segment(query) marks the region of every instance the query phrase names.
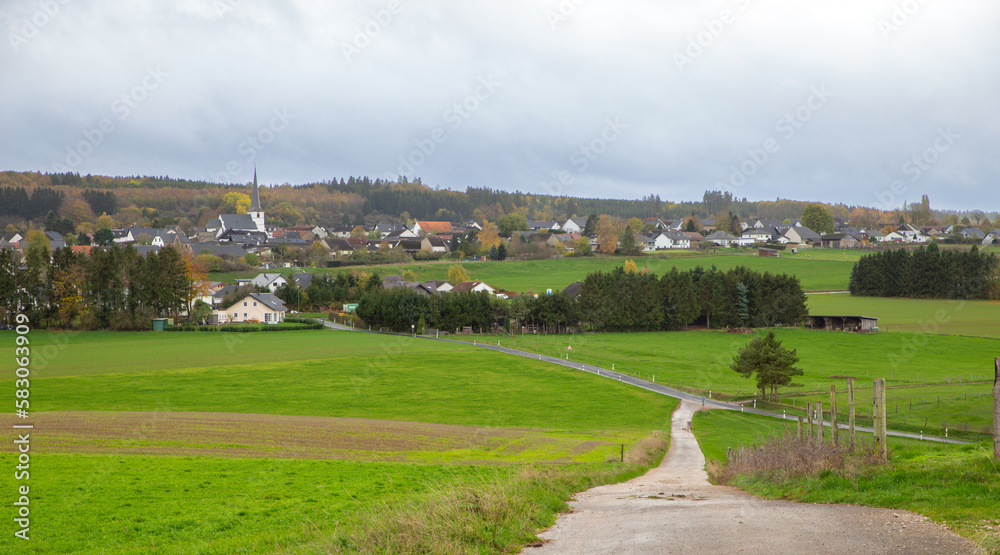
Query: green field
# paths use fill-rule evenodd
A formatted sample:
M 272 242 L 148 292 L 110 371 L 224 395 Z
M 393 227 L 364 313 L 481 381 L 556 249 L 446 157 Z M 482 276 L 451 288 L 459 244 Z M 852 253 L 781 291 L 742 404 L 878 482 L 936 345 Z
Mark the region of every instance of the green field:
M 885 378 L 890 387 L 887 395 L 891 421 L 898 427 L 928 425 L 939 435 L 947 423 L 976 433 L 991 420 L 993 358 L 1000 353 L 1000 339 L 904 333 L 856 334 L 798 329 L 776 329 L 776 335 L 786 348 L 796 349 L 804 375 L 794 380 L 801 387 L 781 389 L 782 404 L 772 409 L 800 415 L 807 401 L 828 401 L 830 386 L 835 384 L 840 392 L 846 389 L 845 377 L 855 377 L 859 407 L 866 407 L 870 400 L 872 379 Z M 689 332 L 522 336 L 499 339 L 504 345 L 539 353 L 613 368 L 650 380 L 724 398 L 750 399 L 754 394 L 754 384 L 729 369 L 732 358 L 752 336 L 730 334 L 719 331 L 693 331 Z M 846 415 L 846 397 L 840 396 L 839 411 Z M 938 395 L 942 397 L 941 407 L 936 404 Z
M 961 446 L 938 444 L 889 437 L 890 462 L 883 466 L 866 465 L 842 470 L 827 470 L 811 476 L 770 476 L 738 475 L 728 483 L 764 498 L 790 500 L 808 503 L 840 503 L 908 510 L 925 515 L 972 539 L 987 553 L 1000 552 L 1000 536 L 996 509 L 1000 502 L 1000 471 L 991 459 L 992 447 L 989 443 Z M 732 412 L 712 411 L 695 414 L 693 430 L 707 459 L 721 463 L 725 462 L 727 447 L 761 444 L 769 437 L 794 432 L 794 425 L 776 420 Z
M 814 294 L 808 296 L 808 306 L 811 314 L 860 315 L 879 317 L 879 330 L 887 332 L 910 332 L 936 334 L 965 335 L 1000 338 L 1000 301 L 964 301 L 871 297 L 857 297 L 846 294 Z
M 715 266 L 724 272 L 741 265 L 761 272 L 786 273 L 798 276 L 805 291 L 846 290 L 854 263 L 858 256 L 855 252 L 833 251 L 828 252 L 817 250 L 816 253 L 790 254 L 777 259 L 758 257 L 755 251 L 736 254 L 706 254 L 695 251 L 672 253 L 661 258 L 646 256 L 634 258 L 639 268 L 647 267 L 658 274 L 668 273 L 673 266 L 681 270 Z M 626 257 L 593 257 L 535 261 L 473 262 L 460 262 L 471 278 L 483 281 L 498 289 L 521 292 L 532 291 L 543 294 L 547 289 L 561 290 L 571 283 L 583 280 L 587 274 L 596 271 L 609 271 L 624 264 Z M 407 270 L 414 270 L 419 280 L 448 280 L 448 267 L 456 262 L 442 261 L 400 265 L 365 267 L 349 267 L 350 270 L 373 272 L 380 275 L 399 274 Z M 231 283 L 237 278 L 251 277 L 258 272 L 212 274 L 211 279 Z M 341 269 L 301 269 L 301 271 L 336 273 Z
M 232 334 L 164 333 L 33 333 L 32 409 L 39 424 L 32 447 L 32 542 L 20 545 L 8 534 L 0 543 L 2 552 L 213 553 L 324 552 L 338 546 L 362 550 L 368 529 L 436 513 L 441 498 L 468 489 L 506 492 L 495 496 L 518 511 L 497 524 L 495 515 L 468 512 L 451 529 L 420 541 L 448 541 L 449 551 L 482 544 L 489 551 L 515 550 L 551 521 L 573 491 L 634 476 L 652 462 L 643 445 L 655 430 L 667 431 L 675 401 L 560 367 L 507 357 L 467 346 L 388 336 L 322 331 Z M 0 331 L 0 356 L 13 360 L 14 334 Z M 349 442 L 345 448 L 316 443 L 317 438 Z M 15 461 L 9 445 L 0 460 L 11 469 Z M 420 550 L 420 543 L 385 548 L 389 551 Z M 15 488 L 12 471 L 1 480 L 9 492 Z M 613 463 L 625 444 L 627 464 Z M 14 418 L 6 414 L 0 420 L 9 427 Z M 13 389 L 9 373 L 1 382 Z M 347 426 L 331 436 L 331 426 Z M 524 480 L 525 473 L 546 476 Z M 273 437 L 279 427 L 288 435 Z

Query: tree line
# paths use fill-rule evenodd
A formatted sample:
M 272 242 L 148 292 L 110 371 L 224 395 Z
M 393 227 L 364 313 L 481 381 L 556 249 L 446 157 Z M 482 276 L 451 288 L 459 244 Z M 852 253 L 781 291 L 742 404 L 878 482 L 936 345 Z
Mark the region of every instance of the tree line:
M 628 271 L 623 267 L 607 272 L 592 272 L 582 283 L 579 301 L 582 321 L 593 331 L 636 331 L 681 330 L 695 324 L 711 328 L 760 327 L 801 324 L 808 312 L 799 279 L 785 274 L 761 273 L 741 266 L 723 273 L 714 267 L 708 269 L 698 267 L 684 272 L 674 269 L 660 277 L 650 272 Z
M 969 250 L 941 250 L 935 242 L 926 247 L 922 246 L 914 251 L 899 249 L 885 251 L 864 256 L 854 265 L 849 285 L 851 294 L 861 296 L 904 297 L 938 299 L 1000 299 L 1000 283 L 998 279 L 998 258 L 995 254 L 981 253 L 975 245 Z
M 50 213 L 58 210 L 65 196 L 62 192 L 46 187 L 35 188 L 30 194 L 24 187 L 6 187 L 0 187 L 0 216 L 10 216 L 26 220 L 39 219 Z
M 69 247 L 49 251 L 48 244 L 30 237 L 23 268 L 17 255 L 8 249 L 0 249 L 0 316 L 8 325 L 17 313 L 26 314 L 36 327 L 130 330 L 150 329 L 152 318 L 159 316 L 178 316 L 190 309 L 194 300 L 200 293 L 198 286 L 206 276 L 175 248 L 168 246 L 142 257 L 133 247 L 114 246 L 108 249 L 94 249 L 89 256 L 76 253 Z
M 496 327 L 517 331 L 524 326 L 555 333 L 583 329 L 597 332 L 682 330 L 696 324 L 712 328 L 752 327 L 769 327 L 777 325 L 800 325 L 807 313 L 804 294 L 796 276 L 764 274 L 742 267 L 723 272 L 699 267 L 682 273 L 675 268 L 661 277 L 651 272 L 637 271 L 633 262 L 629 268 L 621 267 L 611 271 L 590 273 L 581 284 L 579 295 L 572 297 L 564 292 L 543 296 L 519 296 L 506 301 L 483 293 L 452 293 L 428 296 L 408 288 L 370 289 L 360 299 L 358 316 L 371 326 L 399 331 L 425 326 L 453 331 L 469 325 L 478 330 Z

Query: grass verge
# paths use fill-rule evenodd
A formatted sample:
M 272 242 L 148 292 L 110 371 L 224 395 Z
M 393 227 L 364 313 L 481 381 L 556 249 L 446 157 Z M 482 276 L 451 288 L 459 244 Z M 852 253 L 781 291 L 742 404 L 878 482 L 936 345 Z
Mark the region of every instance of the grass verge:
M 549 466 L 524 466 L 504 480 L 482 480 L 434 490 L 428 496 L 417 498 L 412 497 L 379 504 L 363 514 L 357 522 L 324 539 L 317 545 L 303 546 L 302 553 L 310 552 L 316 547 L 331 553 L 504 553 L 517 552 L 526 545 L 541 545 L 536 532 L 552 525 L 557 515 L 568 510 L 567 502 L 574 493 L 604 484 L 621 482 L 638 476 L 661 461 L 668 443 L 660 438 L 647 438 L 631 449 L 624 464 Z
M 958 446 L 889 438 L 890 458 L 888 464 L 874 464 L 861 458 L 839 468 L 833 465 L 797 473 L 763 468 L 730 475 L 727 483 L 761 497 L 812 503 L 838 503 L 907 510 L 922 514 L 973 540 L 987 553 L 1000 553 L 1000 523 L 997 512 L 1000 501 L 1000 468 L 991 458 L 992 447 L 987 443 Z M 716 479 L 724 474 L 726 448 L 765 443 L 795 428 L 790 423 L 742 414 L 713 411 L 696 415 L 693 429 Z

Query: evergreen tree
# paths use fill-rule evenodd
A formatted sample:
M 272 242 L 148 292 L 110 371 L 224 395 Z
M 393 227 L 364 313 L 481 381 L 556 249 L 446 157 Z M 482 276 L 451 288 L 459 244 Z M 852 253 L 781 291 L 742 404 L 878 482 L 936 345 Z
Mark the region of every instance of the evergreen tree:
M 746 327 L 749 322 L 749 316 L 748 291 L 747 287 L 741 282 L 736 285 L 737 294 L 736 309 L 737 323 L 739 327 Z
M 756 374 L 756 387 L 761 390 L 762 398 L 766 396 L 769 388 L 771 393 L 771 399 L 776 400 L 778 388 L 792 385 L 792 377 L 805 374 L 802 370 L 793 366 L 799 361 L 796 350 L 789 351 L 782 346 L 781 342 L 776 339 L 772 329 L 764 338 L 757 337 L 740 350 L 730 367 L 734 371 L 740 374 L 746 379 Z

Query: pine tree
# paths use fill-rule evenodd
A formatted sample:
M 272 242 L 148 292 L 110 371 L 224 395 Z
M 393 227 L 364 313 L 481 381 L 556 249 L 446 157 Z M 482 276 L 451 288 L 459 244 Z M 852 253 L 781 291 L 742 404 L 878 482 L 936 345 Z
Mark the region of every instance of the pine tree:
M 760 390 L 763 398 L 770 388 L 772 400 L 776 398 L 778 388 L 792 385 L 792 377 L 805 374 L 802 370 L 793 366 L 799 361 L 796 350 L 789 351 L 782 346 L 781 342 L 776 339 L 773 331 L 769 331 L 765 338 L 757 337 L 741 349 L 731 365 L 731 369 L 748 379 L 756 373 L 756 386 Z

